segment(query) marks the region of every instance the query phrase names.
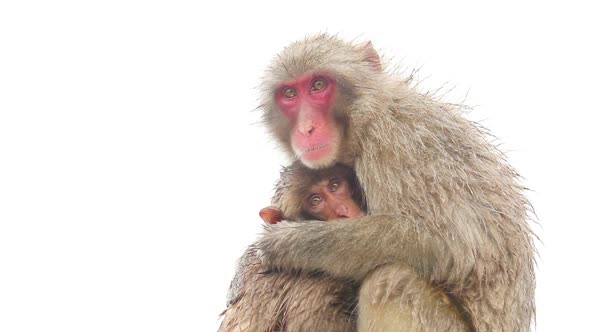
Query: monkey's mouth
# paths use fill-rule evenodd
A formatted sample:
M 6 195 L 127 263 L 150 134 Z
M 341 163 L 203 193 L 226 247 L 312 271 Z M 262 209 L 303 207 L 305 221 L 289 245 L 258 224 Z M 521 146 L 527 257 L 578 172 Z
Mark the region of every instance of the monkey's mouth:
M 320 145 L 305 149 L 303 152 L 304 154 L 308 154 L 308 153 L 316 151 L 321 150 L 328 147 L 329 144 L 325 143 L 324 144 L 320 144 Z
M 316 162 L 323 160 L 331 155 L 331 145 L 328 143 L 325 143 L 303 149 L 302 150 L 301 157 L 307 161 Z

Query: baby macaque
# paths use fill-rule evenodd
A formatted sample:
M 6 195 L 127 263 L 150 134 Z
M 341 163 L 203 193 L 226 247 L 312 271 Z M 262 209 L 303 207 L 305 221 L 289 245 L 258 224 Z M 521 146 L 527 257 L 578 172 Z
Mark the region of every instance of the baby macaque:
M 356 331 L 356 313 L 359 285 L 347 278 L 334 278 L 316 273 L 294 275 L 288 272 L 273 271 L 263 268 L 256 255 L 256 248 L 251 246 L 239 261 L 236 275 L 230 286 L 227 305 L 219 332 L 256 331 L 305 331 L 350 332 Z M 260 211 L 261 218 L 268 224 L 276 224 L 283 220 L 295 221 L 312 220 L 329 220 L 362 216 L 366 214 L 366 204 L 356 176 L 351 168 L 340 164 L 321 170 L 312 170 L 297 161 L 284 169 L 275 187 L 275 192 L 270 205 Z
M 338 165 L 324 170 L 308 170 L 309 174 L 299 174 L 308 178 L 296 180 L 302 185 L 300 198 L 297 202 L 301 208 L 298 219 L 317 220 L 327 221 L 331 220 L 355 217 L 365 215 L 365 205 L 362 198 L 354 172 L 349 168 L 343 165 Z M 279 208 L 271 205 L 260 210 L 260 217 L 268 224 L 276 224 L 285 218 Z

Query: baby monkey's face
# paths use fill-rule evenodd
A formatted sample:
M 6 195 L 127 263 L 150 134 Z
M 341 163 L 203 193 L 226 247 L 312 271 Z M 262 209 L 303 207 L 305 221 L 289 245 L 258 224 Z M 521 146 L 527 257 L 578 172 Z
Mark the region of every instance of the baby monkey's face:
M 336 176 L 327 180 L 323 180 L 311 186 L 303 200 L 303 207 L 305 211 L 319 220 L 329 220 L 356 217 L 365 215 L 358 204 L 354 201 L 350 184 L 342 177 Z

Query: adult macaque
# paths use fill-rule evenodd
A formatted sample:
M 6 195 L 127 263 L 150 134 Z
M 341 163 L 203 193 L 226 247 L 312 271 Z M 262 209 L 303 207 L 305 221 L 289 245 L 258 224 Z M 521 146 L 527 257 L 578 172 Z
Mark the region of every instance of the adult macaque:
M 274 60 L 263 83 L 263 116 L 270 130 L 292 156 L 310 168 L 325 168 L 338 162 L 352 166 L 366 196 L 368 215 L 331 222 L 310 221 L 304 223 L 282 222 L 268 227 L 255 246 L 264 267 L 274 271 L 321 271 L 335 278 L 349 278 L 361 284 L 358 307 L 358 331 L 450 331 L 470 329 L 481 331 L 530 331 L 534 310 L 534 245 L 527 219 L 529 207 L 516 173 L 506 162 L 501 152 L 486 140 L 486 132 L 463 117 L 460 106 L 443 103 L 414 89 L 407 80 L 385 72 L 371 44 L 355 45 L 327 35 L 318 35 L 290 45 Z M 430 296 L 431 283 L 452 296 L 454 306 L 449 306 L 447 297 Z M 300 301 L 312 301 L 314 295 L 300 294 Z
M 294 214 L 287 218 L 280 212 L 280 208 L 276 206 L 269 206 L 260 210 L 260 217 L 268 224 L 275 224 L 283 219 L 292 220 L 321 220 L 325 221 L 359 216 L 364 215 L 365 203 L 355 175 L 350 168 L 343 165 L 338 165 L 323 170 L 310 171 L 298 164 L 293 164 L 282 173 L 282 186 L 278 185 L 276 190 L 281 192 L 275 195 L 274 201 L 283 201 L 282 205 Z M 296 197 L 281 197 L 285 193 Z M 286 204 L 284 200 L 290 201 Z M 284 188 L 288 183 L 288 187 Z

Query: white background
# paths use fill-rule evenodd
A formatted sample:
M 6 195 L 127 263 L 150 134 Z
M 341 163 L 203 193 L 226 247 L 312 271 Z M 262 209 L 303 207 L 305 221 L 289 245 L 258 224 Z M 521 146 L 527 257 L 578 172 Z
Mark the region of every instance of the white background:
M 284 157 L 257 123 L 257 85 L 266 65 L 285 45 L 310 33 L 325 31 L 361 41 L 371 40 L 379 50 L 407 68 L 420 67 L 424 89 L 434 89 L 449 81 L 447 99 L 478 106 L 468 117 L 481 122 L 497 135 L 511 162 L 525 178 L 541 226 L 533 226 L 540 237 L 537 282 L 537 331 L 578 330 L 587 324 L 589 225 L 588 211 L 588 91 L 589 65 L 587 9 L 573 3 L 515 2 L 382 1 L 362 1 L 348 6 L 342 1 L 295 1 L 254 2 L 138 1 L 4 1 L 0 6 L 0 331 L 216 331 L 236 259 L 261 229 L 257 211 L 268 203 Z

